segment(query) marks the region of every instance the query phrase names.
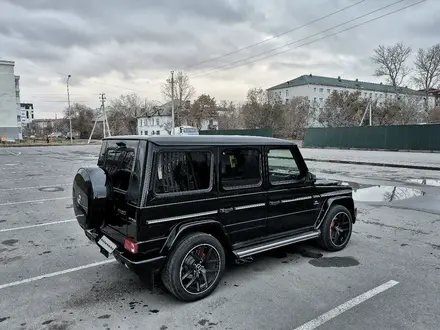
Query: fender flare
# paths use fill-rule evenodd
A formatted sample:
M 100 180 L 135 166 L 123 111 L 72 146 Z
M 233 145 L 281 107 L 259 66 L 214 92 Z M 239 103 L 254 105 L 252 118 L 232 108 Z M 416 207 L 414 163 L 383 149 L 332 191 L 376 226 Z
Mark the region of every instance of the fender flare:
M 323 203 L 322 208 L 319 213 L 318 218 L 315 225 L 315 229 L 319 229 L 325 217 L 333 204 L 338 204 L 337 201 L 347 199 L 351 201 L 352 205 L 353 205 L 351 210 L 349 207 L 349 210 L 352 214 L 352 223 L 354 224 L 356 220 L 356 209 L 354 205 L 354 202 L 351 196 L 340 196 L 336 197 L 333 197 L 329 198 Z
M 222 243 L 228 245 L 224 248 L 230 248 L 231 246 L 228 236 L 220 222 L 213 219 L 204 219 L 206 220 L 201 220 L 184 223 L 178 224 L 173 228 L 169 234 L 167 239 L 161 249 L 160 254 L 170 251 L 177 241 L 184 233 L 194 229 L 200 228 L 203 233 L 211 230 L 206 230 L 206 228 L 214 229 L 216 231 L 222 236 Z

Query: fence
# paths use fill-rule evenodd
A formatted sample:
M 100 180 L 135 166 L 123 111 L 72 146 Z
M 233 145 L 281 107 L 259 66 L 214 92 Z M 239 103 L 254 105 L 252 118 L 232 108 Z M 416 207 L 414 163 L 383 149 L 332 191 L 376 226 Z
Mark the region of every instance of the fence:
M 318 128 L 307 128 L 303 144 L 304 147 L 321 147 L 368 149 L 399 150 L 421 150 L 440 151 L 440 124 L 429 124 L 425 125 L 404 125 L 382 126 L 344 127 Z
M 238 135 L 257 136 L 272 137 L 273 133 L 272 129 L 235 129 L 233 130 L 200 130 L 199 133 L 201 135 Z

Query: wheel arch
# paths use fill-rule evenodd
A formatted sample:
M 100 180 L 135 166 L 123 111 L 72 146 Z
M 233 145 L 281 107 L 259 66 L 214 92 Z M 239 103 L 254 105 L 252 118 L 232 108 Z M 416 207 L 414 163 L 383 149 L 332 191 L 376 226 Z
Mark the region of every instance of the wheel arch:
M 357 210 L 354 204 L 354 199 L 350 196 L 340 196 L 336 197 L 329 198 L 323 203 L 323 207 L 320 213 L 315 226 L 318 229 L 321 225 L 331 207 L 335 205 L 339 205 L 343 206 L 347 208 L 351 214 L 352 218 L 353 225 L 356 221 L 357 214 Z
M 226 251 L 231 251 L 232 247 L 228 236 L 220 222 L 216 220 L 212 219 L 206 219 L 202 220 L 184 223 L 176 225 L 171 231 L 169 235 L 160 252 L 161 254 L 169 252 L 176 244 L 179 240 L 182 237 L 186 234 L 194 232 L 201 232 L 205 233 L 210 234 L 216 238 L 222 245 Z

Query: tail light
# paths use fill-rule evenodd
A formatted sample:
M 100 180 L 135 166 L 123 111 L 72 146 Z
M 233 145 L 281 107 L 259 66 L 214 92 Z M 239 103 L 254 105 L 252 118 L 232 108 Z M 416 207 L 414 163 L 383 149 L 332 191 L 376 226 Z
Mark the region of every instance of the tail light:
M 126 238 L 124 242 L 124 248 L 134 254 L 138 253 L 138 245 L 136 241 L 135 241 L 131 238 Z

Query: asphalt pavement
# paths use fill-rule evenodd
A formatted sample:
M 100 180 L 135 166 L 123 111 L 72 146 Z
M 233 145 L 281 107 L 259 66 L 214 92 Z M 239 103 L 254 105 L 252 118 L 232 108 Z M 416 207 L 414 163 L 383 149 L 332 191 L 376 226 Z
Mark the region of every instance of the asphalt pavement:
M 144 281 L 112 259 L 106 259 L 87 239 L 74 218 L 70 196 L 72 179 L 78 167 L 96 163 L 99 145 L 53 147 L 0 149 L 0 329 L 275 329 L 438 329 L 440 322 L 440 236 L 440 172 L 409 169 L 383 168 L 310 162 L 308 167 L 320 177 L 339 180 L 354 187 L 359 216 L 350 243 L 342 252 L 328 253 L 311 244 L 299 244 L 256 256 L 252 263 L 229 267 L 218 289 L 206 299 L 192 303 L 181 303 L 160 286 L 152 293 Z

